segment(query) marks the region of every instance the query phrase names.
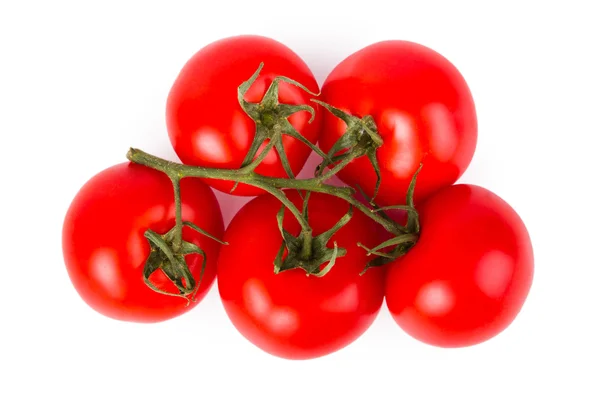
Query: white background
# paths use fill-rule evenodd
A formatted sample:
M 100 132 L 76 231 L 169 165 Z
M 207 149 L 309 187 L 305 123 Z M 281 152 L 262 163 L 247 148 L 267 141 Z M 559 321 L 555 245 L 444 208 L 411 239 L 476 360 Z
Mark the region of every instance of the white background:
M 593 1 L 444 2 L 412 1 L 241 1 L 147 2 L 21 1 L 0 2 L 0 105 L 1 241 L 0 398 L 125 399 L 205 398 L 318 399 L 326 398 L 399 399 L 544 399 L 551 394 L 563 399 L 600 399 L 598 377 L 600 296 L 598 154 L 600 103 L 600 31 Z M 273 37 L 295 50 L 313 70 L 320 84 L 337 62 L 364 46 L 383 39 L 408 39 L 431 47 L 449 58 L 463 73 L 475 97 L 479 120 L 479 143 L 474 160 L 461 181 L 484 185 L 511 203 L 526 222 L 534 243 L 536 266 L 533 288 L 522 312 L 509 330 L 487 343 L 467 349 L 443 350 L 420 344 L 401 332 L 384 309 L 365 335 L 344 350 L 324 358 L 305 362 L 284 361 L 261 352 L 241 337 L 226 318 L 215 287 L 196 309 L 180 318 L 153 326 L 114 322 L 95 313 L 81 301 L 69 281 L 61 255 L 61 228 L 67 207 L 81 185 L 96 172 L 123 160 L 130 145 L 175 160 L 167 135 L 164 118 L 165 99 L 177 72 L 194 52 L 215 39 L 242 33 L 255 33 Z M 225 211 L 228 222 L 235 210 Z

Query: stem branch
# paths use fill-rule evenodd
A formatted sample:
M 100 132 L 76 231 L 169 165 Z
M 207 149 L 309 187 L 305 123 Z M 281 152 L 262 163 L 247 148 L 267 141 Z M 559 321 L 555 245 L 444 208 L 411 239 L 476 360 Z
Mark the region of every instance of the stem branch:
M 316 178 L 321 182 L 324 182 L 333 177 L 353 160 L 359 157 L 365 153 L 360 149 L 358 150 L 354 150 L 344 155 L 342 161 L 338 163 L 332 168 L 327 171 L 328 172 Z
M 173 241 L 173 250 L 178 253 L 181 248 L 182 242 L 182 229 L 183 225 L 182 218 L 182 211 L 180 189 L 180 178 L 171 177 L 172 184 L 174 189 L 175 211 L 176 224 L 175 227 L 175 235 Z
M 406 227 L 383 217 L 353 197 L 354 191 L 351 187 L 339 187 L 323 183 L 325 175 L 307 179 L 296 179 L 268 177 L 241 169 L 236 170 L 228 169 L 220 169 L 186 165 L 165 160 L 138 149 L 131 148 L 127 154 L 127 158 L 131 161 L 149 167 L 167 174 L 172 180 L 175 175 L 179 179 L 185 177 L 207 178 L 225 180 L 243 183 L 263 189 L 278 198 L 294 215 L 302 227 L 304 232 L 311 228 L 300 212 L 279 189 L 297 189 L 328 194 L 344 200 L 382 226 L 389 232 L 395 235 L 407 233 Z M 341 162 L 332 169 L 338 171 L 350 162 L 351 156 Z

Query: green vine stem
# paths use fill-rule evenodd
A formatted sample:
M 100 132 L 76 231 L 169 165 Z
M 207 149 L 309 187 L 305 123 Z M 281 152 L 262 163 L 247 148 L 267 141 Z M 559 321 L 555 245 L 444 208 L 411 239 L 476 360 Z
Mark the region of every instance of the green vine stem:
M 182 241 L 182 232 L 183 226 L 181 206 L 180 183 L 180 179 L 178 178 L 171 177 L 171 179 L 174 191 L 174 199 L 176 207 L 175 213 L 176 219 L 175 232 L 173 242 L 173 249 L 176 253 L 181 249 Z
M 127 158 L 131 161 L 162 172 L 170 176 L 205 178 L 225 180 L 242 183 L 263 189 L 277 197 L 281 200 L 283 197 L 276 193 L 282 193 L 280 189 L 295 189 L 328 194 L 342 199 L 383 227 L 393 235 L 399 235 L 409 233 L 406 227 L 383 217 L 373 209 L 365 205 L 354 197 L 354 190 L 349 187 L 339 187 L 323 182 L 328 178 L 328 174 L 311 178 L 301 179 L 267 177 L 253 172 L 246 172 L 242 169 L 235 170 L 231 169 L 220 169 L 186 165 L 166 160 L 131 147 L 127 154 Z M 299 223 L 303 224 L 301 214 L 293 204 L 289 203 L 290 210 L 297 218 Z
M 249 150 L 239 169 L 220 169 L 180 164 L 157 157 L 135 148 L 130 148 L 126 156 L 130 161 L 164 173 L 169 177 L 173 185 L 175 205 L 175 225 L 168 233 L 161 235 L 148 229 L 145 235 L 152 249 L 144 269 L 144 280 L 151 289 L 164 294 L 193 299 L 199 284 L 190 272 L 185 260 L 186 255 L 194 253 L 201 255 L 203 260 L 201 279 L 206 261 L 204 251 L 193 244 L 182 240 L 183 227 L 187 226 L 221 243 L 218 239 L 189 222 L 182 220 L 180 181 L 184 178 L 202 178 L 216 180 L 226 180 L 234 183 L 232 193 L 240 183 L 259 188 L 277 198 L 283 205 L 277 216 L 277 222 L 282 235 L 282 245 L 274 261 L 275 273 L 296 268 L 303 268 L 308 275 L 323 276 L 334 266 L 337 257 L 346 255 L 346 249 L 338 247 L 334 240 L 333 247 L 327 246 L 334 234 L 349 221 L 354 210 L 358 210 L 388 231 L 393 237 L 370 249 L 360 243 L 356 244 L 375 257 L 367 264 L 363 273 L 370 267 L 383 265 L 405 254 L 418 240 L 419 226 L 418 215 L 413 203 L 413 196 L 417 175 L 421 168 L 414 175 L 407 193 L 406 205 L 378 207 L 375 201 L 381 178 L 376 152 L 384 143 L 371 116 L 359 118 L 316 99 L 311 100 L 347 124 L 346 131 L 326 154 L 296 131 L 287 118 L 298 112 L 307 112 L 311 114 L 310 122 L 314 119 L 315 111 L 312 106 L 284 104 L 278 102 L 279 83 L 283 82 L 297 87 L 313 96 L 317 95 L 298 82 L 285 77 L 275 77 L 259 104 L 245 101 L 244 96 L 259 75 L 263 65 L 261 63 L 255 73 L 238 87 L 238 102 L 247 115 L 256 123 L 255 135 Z M 354 160 L 364 156 L 368 158 L 377 176 L 374 194 L 367 205 L 355 197 L 356 189 L 349 187 L 337 187 L 326 182 Z M 344 200 L 349 206 L 348 212 L 329 230 L 314 237 L 308 218 L 308 199 L 312 192 L 327 194 Z M 296 179 L 291 169 L 284 150 L 282 135 L 288 135 L 303 143 L 317 153 L 323 159 L 312 178 Z M 286 178 L 270 177 L 256 173 L 255 170 L 272 150 L 277 152 L 286 173 Z M 175 294 L 160 290 L 151 283 L 150 275 L 160 268 L 175 285 L 179 293 Z M 301 226 L 301 233 L 296 237 L 283 228 L 284 208 L 289 210 Z M 406 225 L 398 224 L 384 212 L 391 208 L 401 209 L 409 213 Z M 286 195 L 284 189 L 296 189 L 304 199 L 301 211 Z M 266 142 L 264 148 L 259 152 L 260 147 Z M 287 247 L 287 256 L 283 258 Z

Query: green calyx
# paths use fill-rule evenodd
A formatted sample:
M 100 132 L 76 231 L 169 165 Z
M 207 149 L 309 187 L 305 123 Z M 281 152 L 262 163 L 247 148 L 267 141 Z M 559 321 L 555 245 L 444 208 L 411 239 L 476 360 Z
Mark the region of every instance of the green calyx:
M 188 302 L 193 301 L 201 281 L 203 277 L 206 265 L 206 254 L 201 248 L 194 244 L 180 239 L 180 231 L 178 236 L 178 227 L 175 226 L 165 234 L 161 235 L 149 229 L 144 234 L 149 243 L 151 250 L 144 267 L 143 274 L 143 278 L 146 285 L 153 290 L 161 294 L 185 298 Z M 173 284 L 177 290 L 177 293 L 170 292 L 156 287 L 150 278 L 157 270 L 161 270 Z M 202 264 L 200 273 L 198 279 L 194 277 L 187 264 L 185 257 L 191 254 L 199 254 L 202 258 Z M 187 226 L 208 237 L 222 244 L 226 244 L 191 222 L 183 222 L 182 226 Z
M 406 198 L 406 205 L 379 207 L 373 203 L 375 207 L 373 211 L 382 215 L 386 215 L 384 211 L 395 209 L 406 211 L 407 215 L 406 233 L 398 235 L 381 243 L 373 248 L 369 248 L 360 243 L 356 245 L 366 250 L 368 255 L 376 255 L 377 257 L 369 261 L 362 272 L 363 273 L 370 268 L 387 264 L 406 254 L 418 241 L 420 229 L 419 216 L 414 204 L 414 193 L 417 177 L 422 168 L 422 163 L 413 176 L 409 185 Z
M 274 78 L 259 104 L 246 101 L 244 97 L 259 76 L 264 64 L 262 62 L 252 76 L 238 87 L 238 102 L 247 115 L 255 122 L 256 126 L 255 136 L 248 152 L 242 163 L 241 170 L 252 171 L 261 162 L 270 150 L 274 147 L 280 159 L 282 166 L 289 178 L 295 178 L 285 152 L 282 139 L 283 135 L 287 135 L 299 140 L 321 156 L 326 158 L 325 154 L 316 146 L 299 133 L 288 120 L 290 116 L 298 112 L 309 112 L 311 116 L 309 123 L 313 122 L 315 115 L 315 109 L 308 105 L 296 105 L 279 103 L 279 86 L 281 82 L 293 85 L 314 96 L 318 95 L 300 83 L 286 77 L 279 76 Z M 258 153 L 261 145 L 267 141 L 268 143 L 259 155 Z
M 372 204 L 379 190 L 381 179 L 380 169 L 376 155 L 377 149 L 383 145 L 383 139 L 377 131 L 377 127 L 372 117 L 368 115 L 362 118 L 357 117 L 343 111 L 319 100 L 313 99 L 312 101 L 322 106 L 331 113 L 345 122 L 347 126 L 345 133 L 337 140 L 315 172 L 316 177 L 321 175 L 325 168 L 335 165 L 341 170 L 348 163 L 354 159 L 363 156 L 367 156 L 376 174 L 376 182 L 373 197 L 368 201 Z
M 275 267 L 274 272 L 276 273 L 297 268 L 303 269 L 307 275 L 312 275 L 321 277 L 328 273 L 335 264 L 337 258 L 346 255 L 347 251 L 346 249 L 338 247 L 334 240 L 332 248 L 326 246 L 335 233 L 348 223 L 352 216 L 353 210 L 351 205 L 348 212 L 342 216 L 334 226 L 325 232 L 315 236 L 312 235 L 312 230 L 302 230 L 299 236 L 295 236 L 288 232 L 283 226 L 285 207 L 282 207 L 277 214 L 277 223 L 283 239 L 280 249 L 274 262 Z M 308 200 L 311 192 L 307 192 L 304 199 L 303 216 L 308 221 Z M 287 252 L 285 259 L 283 258 L 286 248 Z M 322 269 L 321 266 L 326 263 Z

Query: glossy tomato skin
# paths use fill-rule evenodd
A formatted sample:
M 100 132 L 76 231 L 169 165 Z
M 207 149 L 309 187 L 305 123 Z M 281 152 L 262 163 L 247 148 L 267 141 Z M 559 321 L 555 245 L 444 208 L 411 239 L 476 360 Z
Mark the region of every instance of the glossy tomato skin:
M 168 95 L 166 116 L 169 136 L 176 153 L 185 164 L 219 168 L 236 169 L 240 167 L 249 149 L 255 134 L 255 122 L 245 114 L 237 100 L 237 87 L 249 78 L 263 61 L 264 65 L 260 75 L 245 97 L 246 101 L 259 102 L 275 76 L 285 76 L 301 83 L 315 93 L 319 91 L 318 85 L 312 73 L 302 59 L 286 46 L 272 39 L 260 36 L 246 35 L 222 39 L 206 46 L 191 57 L 177 77 Z M 284 146 L 292 171 L 296 174 L 301 170 L 310 153 L 310 149 L 300 142 L 288 136 L 283 136 Z M 300 112 L 291 116 L 289 120 L 296 130 L 313 143 L 317 143 L 320 121 L 320 112 L 309 125 L 310 113 Z M 300 89 L 286 83 L 280 83 L 279 102 L 290 104 L 310 104 L 311 95 Z M 287 177 L 278 156 L 274 149 L 255 171 L 264 175 L 279 177 Z M 264 191 L 241 183 L 233 193 L 239 195 L 258 195 Z M 212 187 L 228 193 L 233 186 L 232 182 L 212 180 L 206 180 Z
M 361 49 L 338 64 L 323 83 L 322 100 L 359 117 L 372 115 L 385 142 L 376 154 L 381 169 L 382 183 L 375 202 L 383 205 L 404 204 L 407 189 L 411 179 L 422 161 L 423 167 L 419 175 L 414 199 L 419 202 L 436 191 L 455 182 L 465 171 L 473 156 L 477 139 L 477 122 L 475 106 L 470 90 L 461 74 L 447 59 L 427 47 L 411 42 L 395 40 L 380 42 Z M 346 184 L 359 185 L 372 197 L 376 176 L 367 158 L 363 157 L 356 160 L 338 174 Z M 325 114 L 319 141 L 321 149 L 328 151 L 347 128 L 338 118 Z
M 514 320 L 524 304 L 532 283 L 534 268 L 532 244 L 527 230 L 519 215 L 502 199 L 488 190 L 474 185 L 455 185 L 442 190 L 426 201 L 420 209 L 422 231 L 417 244 L 403 257 L 390 264 L 386 280 L 386 303 L 395 320 L 403 330 L 422 342 L 441 347 L 462 347 L 481 343 L 500 333 Z
M 187 303 L 185 299 L 157 293 L 146 286 L 143 280 L 143 270 L 150 248 L 144 233 L 148 228 L 163 235 L 175 225 L 175 209 L 173 189 L 169 178 L 164 174 L 143 166 L 131 163 L 123 163 L 111 167 L 92 177 L 80 190 L 70 205 L 64 221 L 62 238 L 64 259 L 69 276 L 75 288 L 84 301 L 99 313 L 117 320 L 137 322 L 158 322 L 172 318 L 192 309 L 205 295 L 213 283 L 216 275 L 216 265 L 220 244 L 186 227 L 183 231 L 183 239 L 196 244 L 206 252 L 207 262 L 205 272 L 196 296 L 196 302 Z M 184 221 L 190 221 L 218 237 L 222 237 L 224 228 L 220 209 L 214 194 L 208 186 L 196 179 L 185 178 L 181 182 L 182 214 Z M 161 289 L 176 293 L 175 287 L 166 277 L 162 271 L 157 271 L 151 277 L 151 281 Z M 193 275 L 199 277 L 202 257 L 190 254 L 186 259 Z
M 355 340 L 371 325 L 382 305 L 383 299 L 383 273 L 381 269 L 374 268 L 359 276 L 367 261 L 366 253 L 355 244 L 359 242 L 374 246 L 374 233 L 371 221 L 357 211 L 351 219 L 333 238 L 339 246 L 348 249 L 348 255 L 339 258 L 331 270 L 323 277 L 307 276 L 305 272 L 299 269 L 285 271 L 275 274 L 273 262 L 281 244 L 281 236 L 277 228 L 276 214 L 282 204 L 269 195 L 263 195 L 246 204 L 233 219 L 224 236 L 230 245 L 223 247 L 219 258 L 217 282 L 221 298 L 229 318 L 242 335 L 259 348 L 275 356 L 290 359 L 306 359 L 319 357 L 337 351 Z M 316 235 L 330 228 L 348 210 L 348 205 L 339 199 L 315 193 L 311 195 L 309 206 L 309 219 Z M 299 226 L 291 214 L 286 214 L 283 225 L 294 234 L 299 233 Z M 287 192 L 297 206 L 301 205 L 296 192 Z

